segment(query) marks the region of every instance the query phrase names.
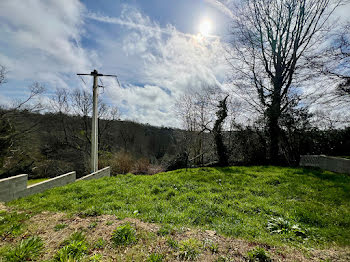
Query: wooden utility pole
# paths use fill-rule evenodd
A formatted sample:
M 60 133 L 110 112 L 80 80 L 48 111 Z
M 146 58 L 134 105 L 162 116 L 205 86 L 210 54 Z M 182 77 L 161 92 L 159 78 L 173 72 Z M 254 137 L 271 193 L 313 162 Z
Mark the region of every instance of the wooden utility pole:
M 80 76 L 85 75 L 93 76 L 93 104 L 92 121 L 91 142 L 91 172 L 95 172 L 98 171 L 98 86 L 98 78 L 99 76 L 103 76 L 118 77 L 115 75 L 107 75 L 99 74 L 97 70 L 95 69 L 94 71 L 89 74 L 76 74 Z M 119 80 L 118 83 L 119 85 Z

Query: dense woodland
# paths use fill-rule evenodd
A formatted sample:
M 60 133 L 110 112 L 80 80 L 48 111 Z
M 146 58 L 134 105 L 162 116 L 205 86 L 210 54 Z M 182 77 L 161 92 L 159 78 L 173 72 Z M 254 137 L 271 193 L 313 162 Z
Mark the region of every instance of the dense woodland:
M 6 141 L 1 140 L 1 160 L 3 164 L 1 169 L 1 178 L 26 173 L 33 177 L 53 177 L 76 169 L 78 176 L 89 173 L 91 118 L 54 113 L 39 114 L 24 110 L 22 111 L 0 111 L 3 117 L 1 121 L 11 123 L 11 130 L 3 126 L 1 131 L 13 136 L 10 144 Z M 177 129 L 155 127 L 128 121 L 112 120 L 100 120 L 100 144 L 99 148 L 100 166 L 111 165 L 116 173 L 154 173 L 171 169 L 199 166 L 217 165 L 219 160 L 216 150 L 213 133 L 207 132 L 188 131 Z M 350 128 L 322 130 L 310 127 L 310 129 L 296 130 L 291 134 L 285 133 L 285 139 L 281 145 L 280 158 L 280 165 L 297 165 L 301 154 L 323 154 L 339 156 L 350 156 Z M 224 131 L 223 134 L 229 157 L 229 165 L 254 165 L 270 163 L 267 150 L 268 136 L 262 131 L 254 127 L 238 127 L 233 131 Z

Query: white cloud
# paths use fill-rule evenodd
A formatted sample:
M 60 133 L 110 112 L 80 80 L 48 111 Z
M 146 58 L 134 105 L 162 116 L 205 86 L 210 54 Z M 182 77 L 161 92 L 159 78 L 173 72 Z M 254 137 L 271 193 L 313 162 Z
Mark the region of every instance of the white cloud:
M 119 18 L 98 19 L 97 14 L 93 16 L 100 21 L 112 22 L 128 27 L 130 31 L 119 40 L 122 44 L 117 48 L 113 43 L 115 39 L 103 42 L 105 53 L 111 53 L 116 49 L 124 54 L 117 57 L 105 57 L 116 61 L 104 61 L 108 64 L 127 62 L 131 60 L 135 63 L 130 71 L 137 76 L 136 82 L 145 84 L 123 84 L 123 88 L 119 88 L 116 83 L 109 83 L 112 87 L 107 89 L 107 93 L 113 101 L 120 105 L 124 102 L 124 106 L 127 111 L 126 117 L 141 122 L 158 125 L 175 126 L 179 128 L 180 124 L 173 111 L 176 99 L 190 90 L 198 91 L 205 85 L 221 85 L 228 71 L 223 56 L 224 51 L 223 44 L 219 38 L 202 38 L 197 35 L 191 35 L 180 32 L 172 25 L 161 27 L 156 23 L 136 10 L 129 8 L 123 12 L 122 17 L 128 17 L 126 24 Z
M 1 37 L 0 42 L 0 48 L 3 54 L 0 58 L 0 63 L 6 63 L 10 70 L 9 78 L 18 78 L 27 79 L 41 81 L 46 81 L 54 85 L 62 85 L 64 81 L 61 76 L 65 73 L 70 74 L 79 70 L 86 70 L 90 64 L 88 52 L 80 46 L 80 39 L 83 32 L 83 14 L 86 8 L 77 0 L 32 0 L 28 1 L 12 0 L 5 0 L 0 2 L 0 35 L 6 37 Z

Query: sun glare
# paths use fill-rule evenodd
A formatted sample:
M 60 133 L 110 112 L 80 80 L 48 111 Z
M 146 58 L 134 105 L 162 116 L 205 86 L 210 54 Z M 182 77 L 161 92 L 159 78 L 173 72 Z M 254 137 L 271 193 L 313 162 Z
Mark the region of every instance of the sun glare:
M 212 30 L 212 23 L 209 19 L 205 19 L 207 20 L 203 20 L 200 24 L 199 27 L 199 31 L 201 35 L 205 36 L 209 36 Z

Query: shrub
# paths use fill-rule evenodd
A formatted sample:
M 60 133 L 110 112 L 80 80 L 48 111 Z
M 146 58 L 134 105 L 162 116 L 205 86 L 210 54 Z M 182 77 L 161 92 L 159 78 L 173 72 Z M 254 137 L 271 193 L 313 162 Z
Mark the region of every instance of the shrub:
M 40 254 L 43 248 L 43 243 L 40 237 L 35 236 L 27 239 L 22 240 L 19 245 L 14 248 L 15 249 L 10 249 L 5 255 L 5 261 L 13 262 L 32 261 L 36 261 L 36 259 Z
M 269 255 L 265 250 L 266 249 L 259 247 L 257 247 L 252 250 L 248 251 L 247 256 L 248 254 L 248 261 L 253 262 L 270 262 L 271 260 L 271 259 Z
M 162 262 L 164 258 L 164 255 L 162 254 L 157 253 L 153 253 L 147 258 L 147 262 Z
M 149 175 L 153 175 L 158 173 L 165 172 L 165 168 L 161 165 L 150 165 L 149 170 L 148 168 L 148 173 Z
M 146 158 L 139 158 L 134 164 L 133 168 L 132 173 L 137 174 L 148 174 L 149 166 L 150 168 L 150 163 L 148 159 Z
M 122 246 L 120 245 L 126 246 L 137 242 L 136 236 L 136 232 L 134 228 L 129 224 L 125 224 L 118 227 L 113 231 L 112 236 L 112 242 L 117 246 Z
M 131 154 L 122 151 L 118 153 L 112 158 L 111 167 L 113 174 L 125 174 L 130 173 L 133 167 L 134 160 Z
M 199 256 L 200 252 L 201 245 L 199 241 L 195 239 L 189 238 L 191 239 L 185 240 L 180 242 L 179 247 L 179 258 L 182 260 L 193 260 L 197 258 Z

